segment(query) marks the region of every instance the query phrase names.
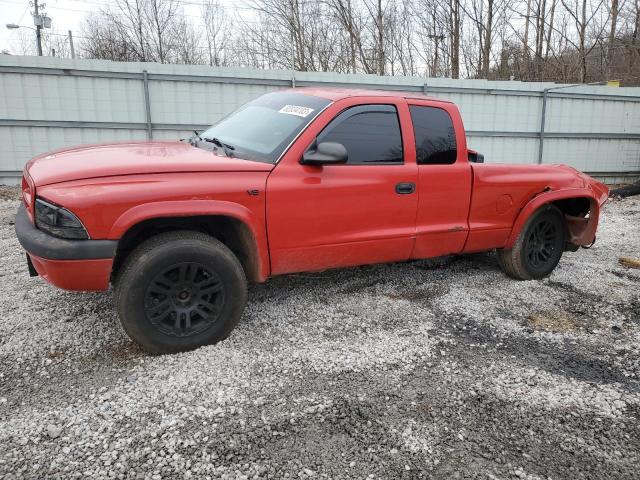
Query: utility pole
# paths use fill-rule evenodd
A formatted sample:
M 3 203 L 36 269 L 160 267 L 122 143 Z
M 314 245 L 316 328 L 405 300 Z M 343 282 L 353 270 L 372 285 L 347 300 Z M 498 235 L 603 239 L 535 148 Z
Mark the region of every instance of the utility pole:
M 431 76 L 436 77 L 437 75 L 437 69 L 439 61 L 439 42 L 444 41 L 445 37 L 443 34 L 433 33 L 435 34 L 428 34 L 427 37 L 433 40 L 435 44 L 434 49 L 434 54 L 433 63 L 431 69 Z M 435 32 L 435 26 L 434 29 Z
M 42 43 L 41 36 L 42 22 L 43 24 L 42 18 L 39 13 L 39 7 L 38 0 L 33 0 L 34 12 L 34 23 L 36 27 L 36 32 L 37 50 L 38 56 L 43 56 L 42 49 Z
M 378 75 L 383 76 L 385 73 L 385 55 L 384 42 L 383 21 L 382 0 L 378 0 L 377 18 L 376 21 L 377 25 L 378 55 Z
M 75 53 L 73 41 L 72 31 L 70 30 L 68 30 L 68 36 L 70 48 L 70 51 L 72 59 L 75 59 Z

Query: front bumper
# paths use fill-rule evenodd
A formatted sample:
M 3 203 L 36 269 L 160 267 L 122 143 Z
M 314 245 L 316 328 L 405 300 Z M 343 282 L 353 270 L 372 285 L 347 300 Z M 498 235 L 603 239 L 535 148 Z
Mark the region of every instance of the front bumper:
M 22 247 L 26 250 L 37 273 L 50 283 L 60 288 L 69 290 L 90 291 L 107 290 L 113 262 L 118 242 L 114 240 L 71 240 L 54 237 L 36 228 L 27 215 L 26 208 L 22 204 L 18 210 L 15 220 L 15 229 L 17 237 Z

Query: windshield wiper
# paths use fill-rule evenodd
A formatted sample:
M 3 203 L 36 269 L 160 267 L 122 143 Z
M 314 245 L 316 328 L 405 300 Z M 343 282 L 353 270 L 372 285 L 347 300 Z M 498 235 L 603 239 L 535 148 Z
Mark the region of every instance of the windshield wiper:
M 184 138 L 179 140 L 182 142 L 186 141 L 187 142 L 192 146 L 197 147 L 198 142 L 203 140 L 200 136 L 198 131 L 197 130 L 193 130 L 193 135 L 188 138 Z
M 203 137 L 199 137 L 200 139 L 213 144 L 223 149 L 224 152 L 227 157 L 232 157 L 233 155 L 233 150 L 235 150 L 235 147 L 229 144 L 225 143 L 222 142 L 222 141 L 215 137 L 211 138 Z

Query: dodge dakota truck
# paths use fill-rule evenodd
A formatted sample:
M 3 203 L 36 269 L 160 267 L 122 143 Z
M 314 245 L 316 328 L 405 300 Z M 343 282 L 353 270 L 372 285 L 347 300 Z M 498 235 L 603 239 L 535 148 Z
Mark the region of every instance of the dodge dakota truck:
M 61 288 L 82 291 L 105 291 L 113 284 L 115 305 L 126 333 L 150 352 L 159 353 L 183 351 L 225 339 L 240 320 L 247 298 L 247 281 L 262 282 L 275 275 L 378 263 L 404 261 L 495 250 L 500 267 L 511 277 L 524 280 L 544 278 L 556 267 L 564 251 L 593 244 L 601 207 L 608 197 L 607 187 L 577 170 L 563 165 L 514 165 L 483 163 L 483 156 L 468 148 L 460 112 L 453 103 L 420 95 L 376 91 L 300 88 L 263 94 L 202 132 L 182 141 L 152 141 L 94 145 L 57 150 L 34 158 L 26 164 L 22 181 L 22 201 L 15 220 L 16 235 L 27 254 L 28 271 Z

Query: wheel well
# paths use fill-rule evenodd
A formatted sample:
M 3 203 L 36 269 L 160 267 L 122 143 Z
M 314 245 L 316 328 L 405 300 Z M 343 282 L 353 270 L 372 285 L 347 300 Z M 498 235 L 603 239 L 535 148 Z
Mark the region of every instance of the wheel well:
M 146 240 L 160 233 L 178 230 L 187 230 L 198 231 L 210 235 L 225 244 L 238 258 L 245 272 L 247 279 L 251 281 L 257 281 L 259 277 L 258 266 L 258 254 L 252 232 L 244 223 L 232 217 L 217 215 L 209 215 L 205 216 L 163 217 L 146 220 L 139 223 L 130 228 L 119 240 L 112 271 L 112 281 L 116 278 L 118 273 L 129 253 Z
M 586 197 L 578 197 L 574 198 L 568 198 L 555 201 L 553 203 L 564 215 L 568 215 L 576 217 L 585 217 L 589 211 L 591 207 L 591 200 Z
M 598 219 L 597 204 L 593 199 L 586 197 L 576 197 L 557 200 L 551 203 L 555 206 L 562 212 L 566 224 L 567 244 L 576 248 L 589 245 L 594 242 L 596 224 Z

